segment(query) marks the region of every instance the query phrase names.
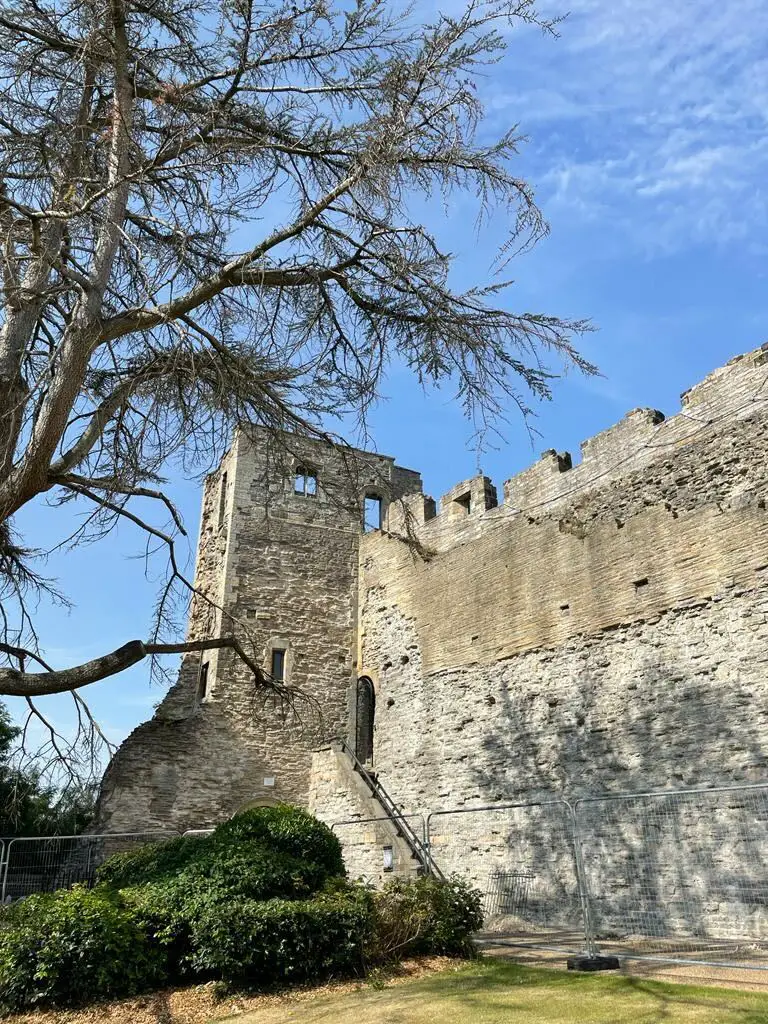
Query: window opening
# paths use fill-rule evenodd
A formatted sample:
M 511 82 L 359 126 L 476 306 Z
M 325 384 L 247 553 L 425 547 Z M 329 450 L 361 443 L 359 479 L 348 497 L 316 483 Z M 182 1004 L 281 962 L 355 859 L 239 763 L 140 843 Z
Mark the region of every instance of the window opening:
M 200 702 L 204 700 L 209 696 L 208 686 L 209 662 L 203 662 L 200 666 L 198 684 L 198 698 Z
M 455 499 L 455 503 L 468 515 L 471 513 L 471 493 L 467 491 L 467 493 Z
M 281 648 L 273 648 L 271 654 L 271 664 L 270 673 L 273 679 L 278 682 L 285 682 L 286 650 Z
M 373 495 L 366 495 L 365 499 L 364 518 L 364 531 L 368 532 L 382 529 L 383 521 L 383 505 L 382 500 L 379 496 Z
M 361 677 L 357 682 L 356 721 L 356 757 L 363 764 L 373 761 L 375 705 L 375 692 L 372 680 L 367 677 Z
M 225 470 L 221 477 L 218 514 L 218 528 L 220 529 L 223 525 L 225 517 L 227 493 L 227 473 Z
M 307 497 L 315 497 L 317 494 L 317 473 L 309 468 L 302 466 L 298 466 L 295 471 L 294 482 L 294 494 Z

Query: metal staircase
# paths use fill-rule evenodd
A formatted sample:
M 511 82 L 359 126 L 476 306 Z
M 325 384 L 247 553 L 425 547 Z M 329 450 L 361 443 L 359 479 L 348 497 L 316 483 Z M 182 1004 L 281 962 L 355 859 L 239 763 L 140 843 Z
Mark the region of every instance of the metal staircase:
M 361 777 L 369 791 L 391 823 L 393 830 L 407 845 L 412 855 L 419 865 L 419 872 L 444 881 L 444 875 L 433 859 L 428 843 L 419 838 L 404 815 L 391 798 L 375 773 L 364 766 L 358 759 L 354 751 L 344 739 L 339 739 L 338 742 L 341 749 L 351 761 L 354 771 Z

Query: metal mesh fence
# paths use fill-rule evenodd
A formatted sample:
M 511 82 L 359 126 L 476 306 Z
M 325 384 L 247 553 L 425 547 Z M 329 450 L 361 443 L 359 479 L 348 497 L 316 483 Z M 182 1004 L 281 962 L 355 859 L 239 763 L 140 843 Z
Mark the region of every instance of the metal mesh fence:
M 569 802 L 564 799 L 488 807 L 439 810 L 427 815 L 386 815 L 335 822 L 332 826 L 341 842 L 349 876 L 379 884 L 393 875 L 412 876 L 421 870 L 413 845 L 424 845 L 444 875 L 458 874 L 483 892 L 486 938 L 495 943 L 568 953 L 599 953 L 644 959 L 768 970 L 768 783 L 757 785 L 596 796 Z M 3 901 L 94 880 L 96 869 L 108 855 L 177 836 L 173 830 L 125 834 L 0 840 L 0 895 Z M 187 833 L 205 835 L 209 829 Z
M 685 960 L 768 968 L 768 786 L 760 785 L 600 797 L 578 800 L 574 808 L 581 836 L 586 883 L 597 942 L 601 951 L 656 959 Z
M 349 877 L 379 883 L 394 875 L 400 876 L 419 873 L 420 865 L 404 836 L 405 827 L 399 828 L 398 823 L 408 827 L 421 844 L 425 846 L 426 836 L 425 819 L 421 814 L 372 817 L 365 819 L 353 819 L 335 822 L 331 826 L 341 843 L 345 863 Z
M 584 919 L 575 860 L 571 809 L 565 801 L 554 800 L 539 803 L 463 809 L 434 812 L 428 816 L 428 836 L 431 854 L 444 873 L 460 875 L 483 893 L 485 931 L 508 943 L 541 948 L 582 951 L 585 941 Z
M 153 842 L 160 842 L 174 837 L 179 834 L 170 830 L 126 834 L 63 836 L 36 838 L 19 838 L 7 840 L 4 865 L 0 870 L 0 902 L 14 900 L 33 893 L 68 888 L 77 883 L 94 884 L 96 870 L 106 857 Z

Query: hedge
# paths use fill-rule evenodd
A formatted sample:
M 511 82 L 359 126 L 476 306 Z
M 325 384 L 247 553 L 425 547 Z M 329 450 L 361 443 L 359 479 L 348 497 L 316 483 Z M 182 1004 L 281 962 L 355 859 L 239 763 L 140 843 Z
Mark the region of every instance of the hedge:
M 424 876 L 411 882 L 393 878 L 374 898 L 374 917 L 368 954 L 370 959 L 379 961 L 402 956 L 423 954 L 457 956 L 473 956 L 475 951 L 471 941 L 471 934 L 481 928 L 483 919 L 481 893 L 462 879 L 454 877 L 445 882 Z
M 31 896 L 0 912 L 0 1008 L 8 1012 L 36 1006 L 69 1005 L 133 994 L 163 983 L 167 976 L 166 953 L 142 927 L 119 893 L 104 886 L 89 890 L 81 885 L 71 889 Z
M 215 976 L 227 981 L 261 987 L 292 981 L 324 978 L 328 976 L 361 972 L 364 965 L 364 952 L 372 927 L 371 900 L 369 892 L 361 887 L 350 886 L 336 892 L 317 895 L 311 899 L 296 901 L 280 900 L 231 902 L 207 908 L 193 920 L 191 930 L 191 964 L 196 973 Z
M 0 912 L 0 1010 L 11 1011 L 38 1006 L 65 1006 L 128 995 L 182 979 L 215 979 L 257 987 L 358 973 L 374 963 L 412 953 L 466 954 L 469 950 L 469 934 L 480 926 L 480 895 L 459 880 L 444 883 L 422 878 L 413 883 L 394 881 L 380 893 L 345 880 L 339 842 L 329 828 L 296 807 L 269 807 L 247 812 L 220 826 L 211 837 L 174 840 L 110 858 L 101 869 L 97 886 L 34 896 Z

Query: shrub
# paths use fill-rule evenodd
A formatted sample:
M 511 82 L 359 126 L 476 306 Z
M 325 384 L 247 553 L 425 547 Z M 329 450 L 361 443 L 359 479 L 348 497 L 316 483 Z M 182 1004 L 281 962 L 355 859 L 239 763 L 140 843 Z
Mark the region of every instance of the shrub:
M 235 816 L 215 829 L 214 839 L 230 843 L 247 841 L 256 842 L 272 850 L 284 853 L 319 866 L 326 877 L 343 876 L 345 872 L 339 840 L 330 828 L 302 809 L 288 805 L 256 808 Z
M 206 837 L 179 837 L 172 839 L 149 843 L 132 850 L 112 855 L 97 869 L 97 879 L 116 888 L 120 888 L 157 880 L 165 876 L 173 876 L 197 856 L 208 841 Z
M 329 828 L 301 809 L 285 805 L 281 806 L 257 808 L 236 816 L 217 828 L 210 837 L 186 837 L 143 847 L 136 851 L 116 855 L 108 859 L 98 872 L 99 879 L 116 887 L 125 887 L 183 877 L 192 888 L 200 883 L 217 888 L 223 895 L 262 899 L 279 896 L 306 896 L 317 891 L 327 879 L 345 874 L 339 841 Z
M 282 982 L 315 979 L 336 975 L 344 975 L 362 969 L 364 949 L 370 938 L 372 912 L 370 891 L 358 886 L 349 885 L 305 900 L 272 899 L 265 901 L 248 900 L 203 906 L 191 921 L 191 964 L 196 972 L 221 978 L 226 981 L 264 986 Z
M 211 837 L 179 839 L 110 858 L 101 870 L 99 886 L 30 897 L 0 914 L 0 1008 L 11 1011 L 33 1006 L 68 1005 L 131 994 L 171 980 L 194 977 L 258 986 L 348 974 L 361 970 L 364 964 L 413 953 L 465 954 L 471 951 L 470 934 L 481 925 L 480 894 L 456 878 L 446 883 L 424 878 L 411 883 L 395 880 L 381 894 L 345 881 L 338 840 L 328 828 L 302 811 L 288 806 L 252 810 L 220 826 Z
M 0 914 L 0 1008 L 9 1012 L 36 1005 L 73 1005 L 99 999 L 133 994 L 161 983 L 166 977 L 166 958 L 162 949 L 151 941 L 119 894 L 103 885 L 91 890 L 79 886 L 70 890 L 30 896 Z
M 475 955 L 470 936 L 482 926 L 481 893 L 459 877 L 452 877 L 447 882 L 425 877 L 409 882 L 395 878 L 382 890 L 374 895 L 374 925 L 368 952 L 371 961 L 384 960 L 406 955 L 427 954 L 462 956 Z

